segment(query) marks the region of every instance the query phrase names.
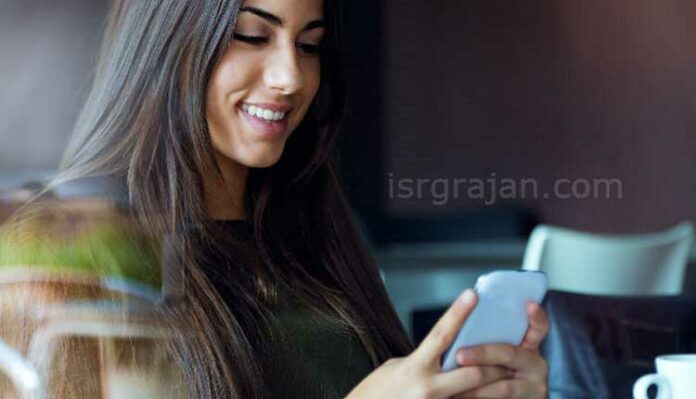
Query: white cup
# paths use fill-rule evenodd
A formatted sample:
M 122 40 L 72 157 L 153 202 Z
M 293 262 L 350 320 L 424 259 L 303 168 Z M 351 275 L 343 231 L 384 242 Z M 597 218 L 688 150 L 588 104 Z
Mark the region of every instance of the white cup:
M 634 399 L 648 399 L 648 388 L 652 385 L 656 385 L 658 391 L 656 399 L 692 399 L 696 398 L 696 354 L 682 354 L 678 355 L 665 355 L 657 357 L 655 361 L 657 374 L 651 374 L 645 375 L 636 381 L 633 388 L 633 395 Z

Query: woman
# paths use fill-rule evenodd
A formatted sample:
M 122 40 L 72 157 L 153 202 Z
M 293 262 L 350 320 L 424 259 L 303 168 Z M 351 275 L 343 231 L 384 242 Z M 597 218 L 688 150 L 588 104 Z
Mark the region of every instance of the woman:
M 353 397 L 358 398 L 545 397 L 546 369 L 537 347 L 548 329 L 542 309 L 530 304 L 531 325 L 522 347 L 487 346 L 459 353 L 461 368 L 444 374 L 438 371 L 439 358 L 475 304 L 476 297 L 469 291 L 449 309 L 423 343 L 414 351 L 394 312 L 375 265 L 361 240 L 338 182 L 333 153 L 343 101 L 338 59 L 338 0 L 168 0 L 146 1 L 121 0 L 115 3 L 93 87 L 55 184 L 90 176 L 109 176 L 124 183 L 129 205 L 145 230 L 165 240 L 182 269 L 164 274 L 166 300 L 161 313 L 180 338 L 169 347 L 185 375 L 189 398 L 243 397 Z

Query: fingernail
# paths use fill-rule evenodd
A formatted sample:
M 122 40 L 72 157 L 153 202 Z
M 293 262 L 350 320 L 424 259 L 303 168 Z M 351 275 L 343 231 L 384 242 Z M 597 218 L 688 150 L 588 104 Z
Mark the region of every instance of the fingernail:
M 459 299 L 462 303 L 467 304 L 471 303 L 472 302 L 474 298 L 474 294 L 472 290 L 470 289 L 466 289 L 461 295 Z
M 456 356 L 457 363 L 464 364 L 468 361 L 473 359 L 474 355 L 473 351 L 465 349 L 460 349 L 462 350 L 459 350 Z

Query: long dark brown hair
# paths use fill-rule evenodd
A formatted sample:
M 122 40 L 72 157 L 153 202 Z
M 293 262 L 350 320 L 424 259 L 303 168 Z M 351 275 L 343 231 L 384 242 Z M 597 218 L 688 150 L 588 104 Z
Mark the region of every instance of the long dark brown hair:
M 211 73 L 231 39 L 241 0 L 177 0 L 133 1 L 123 0 L 114 2 L 92 90 L 78 122 L 55 185 L 90 176 L 114 176 L 124 182 L 128 203 L 142 225 L 154 236 L 177 238 L 167 249 L 175 252 L 183 268 L 163 277 L 166 299 L 162 314 L 182 337 L 172 348 L 185 374 L 190 397 L 203 398 L 238 397 L 264 397 L 263 371 L 254 355 L 251 323 L 261 322 L 270 311 L 273 296 L 280 292 L 356 333 L 376 367 L 390 357 L 406 355 L 412 347 L 391 305 L 376 266 L 359 233 L 337 176 L 335 147 L 344 103 L 344 87 L 341 81 L 339 55 L 340 14 L 338 0 L 325 0 L 326 33 L 322 47 L 320 89 L 303 122 L 289 139 L 280 161 L 271 167 L 249 170 L 245 203 L 261 268 L 241 270 L 258 274 L 261 289 L 254 289 L 232 274 L 228 280 L 235 298 L 226 298 L 227 307 L 199 267 L 196 255 L 201 243 L 214 242 L 207 220 L 203 185 L 211 176 L 222 184 L 223 180 L 215 159 L 205 119 L 205 92 Z M 189 238 L 186 229 L 196 225 L 197 239 Z

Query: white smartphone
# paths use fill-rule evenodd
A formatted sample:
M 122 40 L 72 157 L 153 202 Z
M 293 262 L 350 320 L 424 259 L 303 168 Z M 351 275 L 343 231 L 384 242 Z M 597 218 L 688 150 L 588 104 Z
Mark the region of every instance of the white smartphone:
M 441 367 L 442 371 L 449 371 L 458 367 L 455 357 L 457 350 L 463 347 L 500 343 L 515 345 L 521 344 L 528 327 L 528 317 L 526 313 L 526 306 L 530 300 L 541 304 L 547 289 L 547 277 L 542 271 L 510 270 L 508 271 L 496 271 L 480 276 L 477 280 L 475 287 L 479 299 L 476 306 L 459 331 L 453 343 L 443 355 Z

